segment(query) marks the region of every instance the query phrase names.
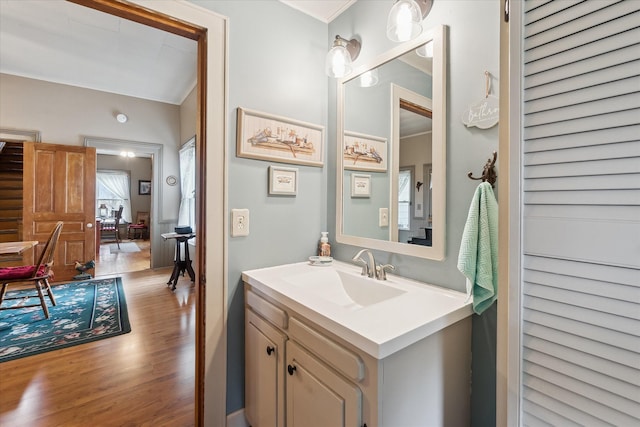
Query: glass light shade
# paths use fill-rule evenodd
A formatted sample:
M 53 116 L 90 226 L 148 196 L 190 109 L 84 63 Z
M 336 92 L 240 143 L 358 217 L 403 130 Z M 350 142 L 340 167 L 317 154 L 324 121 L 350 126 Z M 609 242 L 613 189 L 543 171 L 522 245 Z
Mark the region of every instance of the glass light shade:
M 370 87 L 375 86 L 378 82 L 379 80 L 378 75 L 378 71 L 377 69 L 373 69 L 364 73 L 360 76 L 360 86 L 363 87 Z
M 330 77 L 337 78 L 341 78 L 349 74 L 352 70 L 352 62 L 351 55 L 344 46 L 338 45 L 332 48 L 328 53 L 326 57 L 326 74 Z
M 419 56 L 427 58 L 432 58 L 433 56 L 433 42 L 429 42 L 425 44 L 416 49 L 415 53 Z
M 387 23 L 387 37 L 391 40 L 397 42 L 402 42 L 410 40 L 418 36 L 422 31 L 422 13 L 419 5 L 413 0 L 398 0 L 393 6 L 389 13 Z

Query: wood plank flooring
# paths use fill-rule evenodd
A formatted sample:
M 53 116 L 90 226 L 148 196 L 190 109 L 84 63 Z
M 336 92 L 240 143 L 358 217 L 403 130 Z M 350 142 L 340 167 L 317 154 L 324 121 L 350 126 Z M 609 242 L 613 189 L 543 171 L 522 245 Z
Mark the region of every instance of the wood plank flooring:
M 0 363 L 0 426 L 21 426 L 38 427 L 61 426 L 194 426 L 195 352 L 195 291 L 188 277 L 180 277 L 176 291 L 172 293 L 166 284 L 171 274 L 171 268 L 148 270 L 148 252 L 120 254 L 109 262 L 108 258 L 114 255 L 103 245 L 97 264 L 96 275 L 102 277 L 122 277 L 132 329 L 131 333 L 60 350 Z M 143 263 L 145 253 L 147 258 L 146 270 L 130 272 Z M 135 241 L 143 248 L 145 242 Z

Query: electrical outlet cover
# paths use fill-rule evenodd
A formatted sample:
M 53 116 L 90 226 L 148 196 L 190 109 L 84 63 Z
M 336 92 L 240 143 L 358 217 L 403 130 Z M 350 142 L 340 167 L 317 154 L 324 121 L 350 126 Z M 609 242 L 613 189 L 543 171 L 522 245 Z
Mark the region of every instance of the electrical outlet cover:
M 232 209 L 231 212 L 232 216 L 231 227 L 231 237 L 248 236 L 249 234 L 249 209 Z

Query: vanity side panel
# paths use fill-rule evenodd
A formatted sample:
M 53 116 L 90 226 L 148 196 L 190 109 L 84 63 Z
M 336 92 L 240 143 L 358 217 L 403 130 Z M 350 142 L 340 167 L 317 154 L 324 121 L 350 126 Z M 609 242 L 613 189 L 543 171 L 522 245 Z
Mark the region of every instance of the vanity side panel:
M 381 362 L 379 403 L 382 420 L 380 427 L 409 426 L 442 426 L 453 427 L 470 425 L 471 338 L 471 317 L 468 317 L 444 329 L 386 358 Z

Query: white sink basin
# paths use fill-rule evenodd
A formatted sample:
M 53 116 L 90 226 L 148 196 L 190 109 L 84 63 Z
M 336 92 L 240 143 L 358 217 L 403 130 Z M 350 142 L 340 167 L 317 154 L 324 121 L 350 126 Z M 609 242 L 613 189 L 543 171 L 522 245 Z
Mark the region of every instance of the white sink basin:
M 350 310 L 356 310 L 394 298 L 407 292 L 391 286 L 382 281 L 330 268 L 323 268 L 305 273 L 282 277 L 284 280 L 327 301 Z
M 467 299 L 466 294 L 389 274 L 386 281 L 360 276 L 361 269 L 355 265 L 334 261 L 331 265 L 313 266 L 305 262 L 258 269 L 242 272 L 242 278 L 252 289 L 286 307 L 293 313 L 308 319 L 341 337 L 377 359 L 381 359 L 472 314 L 471 302 Z

